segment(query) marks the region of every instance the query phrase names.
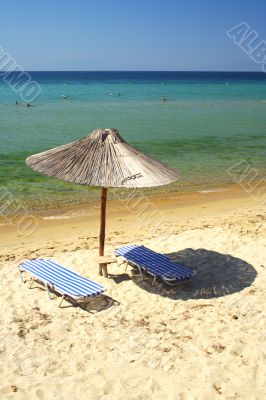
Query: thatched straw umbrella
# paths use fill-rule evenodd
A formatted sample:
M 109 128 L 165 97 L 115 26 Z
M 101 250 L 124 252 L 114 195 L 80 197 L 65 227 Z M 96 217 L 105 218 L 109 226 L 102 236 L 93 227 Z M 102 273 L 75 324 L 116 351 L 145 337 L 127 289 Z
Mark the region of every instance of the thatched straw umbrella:
M 146 155 L 124 141 L 117 130 L 113 129 L 97 129 L 86 137 L 72 143 L 68 144 L 28 157 L 26 162 L 32 169 L 49 176 L 57 178 L 66 181 L 82 185 L 97 186 L 102 188 L 101 199 L 101 217 L 99 243 L 99 256 L 104 256 L 105 229 L 107 188 L 142 188 L 155 187 L 168 184 L 179 179 L 179 173 L 175 170 L 171 169 L 164 164 Z M 108 270 L 104 267 L 104 276 Z

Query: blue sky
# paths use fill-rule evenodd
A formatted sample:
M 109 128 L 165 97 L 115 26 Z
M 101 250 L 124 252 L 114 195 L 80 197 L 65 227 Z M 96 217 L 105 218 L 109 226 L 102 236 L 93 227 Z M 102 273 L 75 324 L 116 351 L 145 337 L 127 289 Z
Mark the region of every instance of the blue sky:
M 261 40 L 266 40 L 266 26 L 265 22 L 266 0 L 241 1 L 237 0 L 141 0 L 78 0 L 74 1 L 62 0 L 24 0 L 10 0 L 1 3 L 0 44 L 25 70 L 260 70 L 260 66 L 256 64 L 226 36 L 226 31 L 244 20 L 258 33 Z

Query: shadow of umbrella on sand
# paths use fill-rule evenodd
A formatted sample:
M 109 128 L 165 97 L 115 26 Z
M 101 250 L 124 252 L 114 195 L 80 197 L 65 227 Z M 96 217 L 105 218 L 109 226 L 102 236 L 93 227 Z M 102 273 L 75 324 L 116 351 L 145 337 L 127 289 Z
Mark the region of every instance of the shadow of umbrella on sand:
M 46 175 L 77 184 L 84 185 L 101 187 L 101 212 L 99 246 L 99 256 L 104 256 L 105 230 L 107 193 L 107 188 L 143 188 L 156 187 L 169 184 L 179 179 L 179 173 L 175 170 L 170 168 L 164 164 L 146 155 L 127 143 L 120 135 L 116 129 L 97 129 L 86 137 L 72 143 L 68 144 L 31 156 L 26 159 L 26 163 L 34 170 Z M 107 277 L 107 264 L 100 264 L 99 273 Z
M 218 252 L 205 249 L 196 249 L 189 248 L 179 251 L 166 254 L 172 261 L 183 264 L 197 272 L 196 276 L 192 280 L 177 287 L 170 288 L 162 283 L 157 283 L 156 289 L 147 282 L 141 280 L 139 276 L 133 277 L 134 282 L 143 289 L 174 300 L 179 299 L 187 300 L 194 299 L 207 299 L 223 297 L 241 291 L 247 287 L 251 286 L 257 275 L 255 268 L 250 264 L 243 260 L 228 254 L 223 254 Z

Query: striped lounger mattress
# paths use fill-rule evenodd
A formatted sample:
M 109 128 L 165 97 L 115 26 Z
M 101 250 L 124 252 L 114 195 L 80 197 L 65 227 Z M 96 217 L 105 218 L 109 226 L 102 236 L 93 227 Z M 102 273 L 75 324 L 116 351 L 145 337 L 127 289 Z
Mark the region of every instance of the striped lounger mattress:
M 115 250 L 115 255 L 123 257 L 126 261 L 134 266 L 138 267 L 140 273 L 143 278 L 143 271 L 153 276 L 153 284 L 158 277 L 168 284 L 171 285 L 183 282 L 190 280 L 193 275 L 195 275 L 195 271 L 192 270 L 178 263 L 173 262 L 165 255 L 156 252 L 144 246 L 134 245 L 127 245 L 119 248 Z
M 101 285 L 87 278 L 83 277 L 77 273 L 50 260 L 46 259 L 35 259 L 24 262 L 18 266 L 22 281 L 24 284 L 22 273 L 26 271 L 32 276 L 32 280 L 34 279 L 42 282 L 46 289 L 50 298 L 49 288 L 61 294 L 62 298 L 60 306 L 64 298 L 68 297 L 78 302 L 84 301 L 89 298 L 101 295 L 106 289 Z

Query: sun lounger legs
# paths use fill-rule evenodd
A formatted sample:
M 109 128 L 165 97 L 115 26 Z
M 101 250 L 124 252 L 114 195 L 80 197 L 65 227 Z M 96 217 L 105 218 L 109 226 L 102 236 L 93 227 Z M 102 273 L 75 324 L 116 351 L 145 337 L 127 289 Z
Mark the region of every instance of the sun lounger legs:
M 61 295 L 61 299 L 59 307 L 61 307 L 63 300 L 67 298 L 71 299 L 78 303 L 86 301 L 101 295 L 106 289 L 101 285 L 88 279 L 83 277 L 77 273 L 50 260 L 42 259 L 32 259 L 18 266 L 20 276 L 22 283 L 26 283 L 23 274 L 25 271 L 31 275 L 30 286 L 31 287 L 34 280 L 42 284 L 45 288 L 50 300 L 52 300 L 51 292 L 55 292 Z
M 119 248 L 115 250 L 116 257 L 121 257 L 128 263 L 138 268 L 140 275 L 143 280 L 143 274 L 146 273 L 152 276 L 152 285 L 153 287 L 158 277 L 159 278 L 170 286 L 185 282 L 191 279 L 192 276 L 195 275 L 195 271 L 188 268 L 183 265 L 174 262 L 165 255 L 156 252 L 143 246 L 133 245 L 127 245 Z

